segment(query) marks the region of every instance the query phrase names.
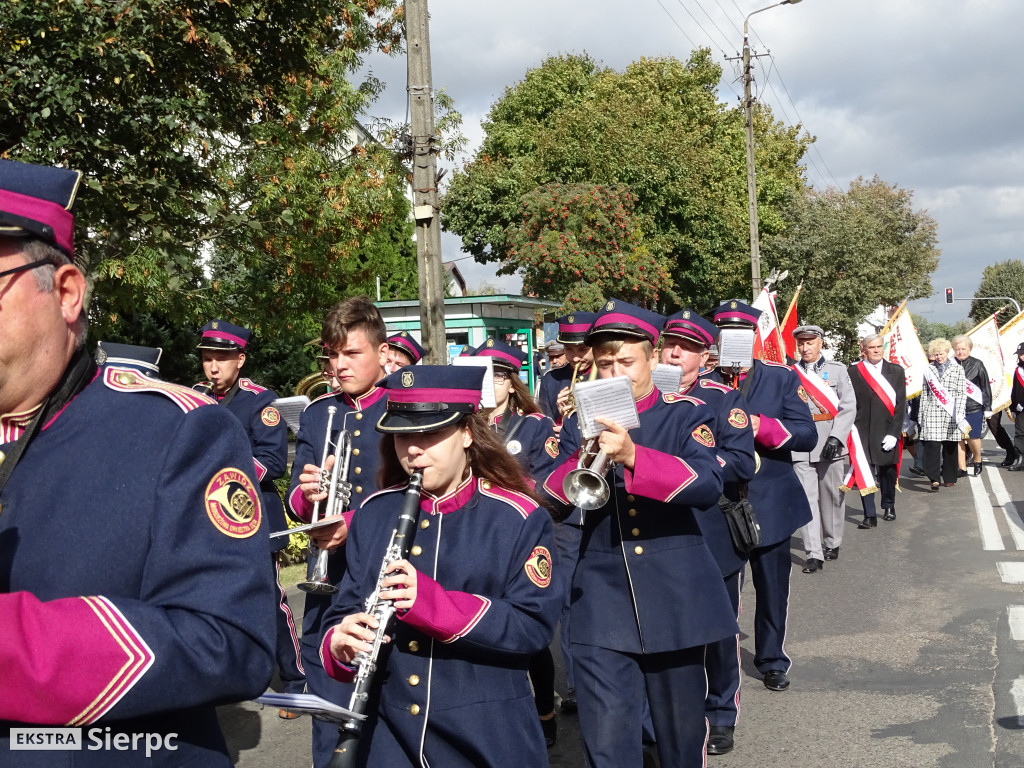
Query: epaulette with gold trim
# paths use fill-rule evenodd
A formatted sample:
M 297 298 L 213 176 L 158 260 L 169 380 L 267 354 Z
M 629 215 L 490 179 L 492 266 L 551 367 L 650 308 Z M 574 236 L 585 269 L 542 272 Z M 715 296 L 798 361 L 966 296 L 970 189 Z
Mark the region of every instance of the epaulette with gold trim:
M 205 395 L 183 386 L 151 378 L 141 374 L 136 369 L 107 366 L 103 370 L 103 382 L 109 389 L 122 392 L 156 392 L 164 395 L 174 401 L 183 411 L 188 412 L 201 406 L 217 404 L 215 400 Z
M 478 487 L 479 491 L 484 495 L 504 502 L 515 509 L 523 518 L 528 517 L 531 512 L 539 507 L 537 503 L 530 497 L 522 493 L 493 485 L 489 480 L 480 479 Z
M 769 366 L 784 368 L 789 369 L 792 367 L 784 363 L 780 363 L 772 361 L 764 360 L 758 360 L 763 364 Z
M 733 391 L 730 387 L 719 382 L 706 379 L 699 379 L 700 386 L 704 388 L 712 389 L 724 392 L 729 392 Z
M 695 405 L 705 405 L 706 402 L 698 398 L 692 396 L 676 393 L 663 393 L 662 397 L 665 403 L 688 402 Z
M 340 393 L 332 391 L 328 391 L 312 400 L 306 407 L 326 398 L 332 397 L 331 398 L 335 397 Z
M 240 389 L 257 394 L 267 391 L 266 388 L 259 385 L 247 378 L 239 378 L 238 383 Z

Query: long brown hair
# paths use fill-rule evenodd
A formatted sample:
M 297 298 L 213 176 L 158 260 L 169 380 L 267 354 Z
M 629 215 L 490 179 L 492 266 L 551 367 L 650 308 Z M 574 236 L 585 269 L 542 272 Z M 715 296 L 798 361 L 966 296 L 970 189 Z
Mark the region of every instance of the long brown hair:
M 459 428 L 468 427 L 473 440 L 471 445 L 466 449 L 468 464 L 476 475 L 499 487 L 527 495 L 541 508 L 545 503 L 528 485 L 517 460 L 507 452 L 487 423 L 482 413 L 467 414 L 457 425 Z M 393 434 L 383 434 L 380 441 L 381 463 L 377 478 L 379 487 L 383 488 L 406 483 L 409 476 L 402 467 L 396 452 Z
M 519 413 L 526 415 L 542 412 L 538 404 L 530 394 L 525 382 L 519 377 L 518 373 L 510 372 L 506 370 L 512 383 L 512 387 L 506 407 L 506 413 Z M 488 420 L 494 409 L 486 409 L 481 411 L 482 415 Z

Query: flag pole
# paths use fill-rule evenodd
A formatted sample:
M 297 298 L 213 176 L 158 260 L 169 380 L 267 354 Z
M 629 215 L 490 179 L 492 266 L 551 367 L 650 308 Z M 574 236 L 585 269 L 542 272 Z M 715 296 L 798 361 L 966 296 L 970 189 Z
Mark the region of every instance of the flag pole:
M 792 312 L 796 304 L 797 298 L 802 290 L 803 282 L 801 281 L 796 290 L 792 298 L 788 308 L 781 323 L 781 327 L 785 327 Z
M 913 294 L 908 294 L 907 298 L 903 300 L 894 313 L 889 318 L 880 333 L 881 335 L 885 335 L 889 330 L 894 320 L 898 318 L 900 314 L 905 308 L 910 299 Z

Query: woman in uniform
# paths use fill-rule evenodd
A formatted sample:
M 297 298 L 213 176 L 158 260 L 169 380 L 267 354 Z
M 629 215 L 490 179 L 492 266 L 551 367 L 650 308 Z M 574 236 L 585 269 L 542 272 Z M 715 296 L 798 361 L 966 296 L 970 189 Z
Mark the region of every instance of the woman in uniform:
M 493 362 L 494 375 L 495 407 L 484 411 L 483 415 L 508 453 L 517 460 L 531 487 L 541 484 L 557 465 L 558 445 L 552 419 L 544 415 L 530 394 L 519 373 L 527 358 L 526 353 L 510 345 L 490 338 L 476 352 L 476 357 L 490 357 Z M 531 661 L 529 672 L 535 695 L 535 703 L 547 746 L 554 746 L 557 739 L 557 722 L 555 718 L 555 666 L 550 648 L 546 648 Z
M 377 621 L 362 610 L 365 599 L 378 588 L 377 577 L 395 525 L 409 475 L 422 471 L 423 489 L 415 540 L 408 559 L 391 563 L 380 586 L 381 595 L 395 601 L 397 617 L 380 657 L 356 763 L 381 768 L 404 766 L 547 766 L 547 756 L 526 673 L 531 658 L 549 645 L 561 608 L 562 576 L 552 571 L 553 523 L 529 488 L 516 461 L 503 449 L 477 410 L 484 371 L 477 368 L 421 366 L 392 373 L 383 383 L 390 400 L 377 428 L 382 434 L 381 492 L 368 498 L 354 518 L 347 544 L 348 568 L 327 617 L 321 651 L 327 673 L 343 682 L 353 678 L 355 653 L 370 650 Z

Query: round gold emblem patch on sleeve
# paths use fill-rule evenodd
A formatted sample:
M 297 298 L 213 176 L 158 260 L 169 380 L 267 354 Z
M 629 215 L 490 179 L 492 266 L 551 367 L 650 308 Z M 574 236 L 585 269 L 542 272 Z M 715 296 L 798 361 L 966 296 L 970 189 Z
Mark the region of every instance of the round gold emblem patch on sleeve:
M 259 529 L 261 520 L 261 501 L 257 490 L 248 476 L 239 469 L 225 468 L 218 472 L 211 480 L 206 489 L 205 496 L 205 507 L 209 518 L 216 528 L 226 535 L 236 538 L 246 538 L 252 535 Z
M 261 419 L 264 424 L 271 427 L 276 426 L 280 423 L 281 419 L 280 413 L 274 406 L 267 406 L 262 412 Z
M 552 570 L 550 553 L 548 549 L 542 546 L 537 546 L 533 550 L 524 567 L 527 575 L 531 582 L 539 587 L 544 588 L 548 587 L 551 580 Z

